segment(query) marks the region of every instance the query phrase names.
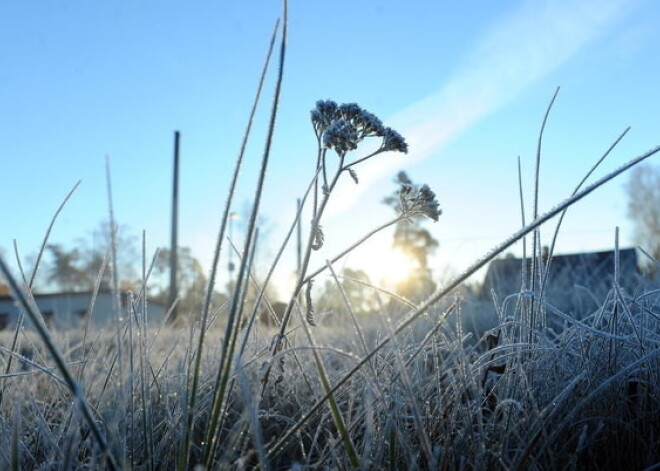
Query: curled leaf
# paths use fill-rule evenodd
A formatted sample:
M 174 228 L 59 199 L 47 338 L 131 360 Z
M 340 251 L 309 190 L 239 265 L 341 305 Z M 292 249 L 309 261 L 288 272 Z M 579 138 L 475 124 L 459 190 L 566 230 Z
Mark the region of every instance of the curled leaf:
M 323 245 L 324 241 L 324 234 L 322 230 L 322 226 L 321 225 L 317 225 L 315 232 L 314 241 L 311 248 L 316 251 L 321 249 Z
M 314 318 L 314 311 L 311 294 L 312 284 L 313 286 L 313 280 L 310 280 L 307 285 L 305 296 L 306 296 L 306 306 L 307 304 L 306 318 L 307 322 L 312 326 L 317 326 L 316 322 Z
M 359 182 L 357 174 L 353 168 L 349 168 L 348 170 L 351 177 L 357 185 Z

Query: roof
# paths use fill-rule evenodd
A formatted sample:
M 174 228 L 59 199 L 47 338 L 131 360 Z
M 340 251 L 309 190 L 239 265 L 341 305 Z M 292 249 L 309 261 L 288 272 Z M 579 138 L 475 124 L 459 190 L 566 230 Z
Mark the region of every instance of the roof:
M 549 267 L 548 286 L 572 287 L 579 285 L 593 291 L 609 290 L 614 280 L 615 260 L 617 253 L 613 251 L 601 251 L 556 255 L 544 260 L 544 268 Z M 491 261 L 482 286 L 482 296 L 489 296 L 492 290 L 500 297 L 520 292 L 522 285 L 523 263 L 527 263 L 527 270 L 531 261 L 512 257 L 508 257 Z M 638 272 L 637 254 L 634 248 L 627 248 L 618 250 L 620 276 L 624 278 Z

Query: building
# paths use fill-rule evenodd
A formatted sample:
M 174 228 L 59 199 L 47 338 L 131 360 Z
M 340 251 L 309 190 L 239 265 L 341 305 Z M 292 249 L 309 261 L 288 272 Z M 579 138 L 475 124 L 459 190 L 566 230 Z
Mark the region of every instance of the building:
M 625 287 L 633 287 L 639 280 L 639 269 L 636 250 L 631 247 L 617 251 L 608 251 L 555 255 L 550 258 L 542 257 L 543 269 L 549 268 L 546 286 L 544 290 L 544 299 L 554 306 L 569 314 L 585 314 L 598 307 L 613 286 L 615 271 L 615 259 L 618 254 L 619 261 L 619 283 Z M 523 260 L 511 256 L 494 260 L 490 264 L 481 289 L 481 298 L 488 298 L 494 293 L 500 300 L 509 295 L 519 293 L 522 286 Z M 526 260 L 527 271 L 529 274 L 530 262 Z M 530 289 L 528 281 L 525 289 Z
M 92 306 L 92 292 L 70 292 L 43 294 L 35 294 L 34 299 L 47 325 L 52 329 L 63 330 L 84 326 L 89 317 L 91 327 L 99 328 L 106 327 L 117 321 L 116 311 L 114 307 L 113 291 L 103 291 L 98 293 Z M 18 303 L 10 296 L 0 294 L 0 330 L 15 328 L 21 309 Z M 161 304 L 153 302 L 147 302 L 147 315 L 148 323 L 153 324 L 159 323 L 163 320 L 166 310 Z M 130 293 L 123 290 L 120 294 L 121 315 L 124 320 L 129 313 L 129 305 Z M 142 310 L 142 303 L 134 307 L 133 311 L 141 316 Z M 31 327 L 31 322 L 26 316 L 24 321 L 27 328 Z

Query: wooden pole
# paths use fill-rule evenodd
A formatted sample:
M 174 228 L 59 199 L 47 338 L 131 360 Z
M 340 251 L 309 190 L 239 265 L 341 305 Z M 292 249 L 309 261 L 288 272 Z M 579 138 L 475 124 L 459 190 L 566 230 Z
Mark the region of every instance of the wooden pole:
M 178 269 L 178 190 L 179 168 L 179 153 L 180 135 L 179 131 L 175 131 L 174 152 L 174 161 L 172 190 L 172 209 L 171 232 L 170 261 L 170 278 L 169 307 L 175 306 L 172 309 L 172 314 L 170 318 L 173 321 L 177 319 L 178 311 L 176 304 L 178 295 L 177 281 Z
M 302 229 L 301 225 L 302 215 L 298 220 L 297 225 L 297 242 L 296 249 L 297 257 L 296 272 L 296 276 L 300 275 L 302 263 Z M 297 200 L 297 209 L 300 213 L 301 207 L 301 200 L 299 197 Z

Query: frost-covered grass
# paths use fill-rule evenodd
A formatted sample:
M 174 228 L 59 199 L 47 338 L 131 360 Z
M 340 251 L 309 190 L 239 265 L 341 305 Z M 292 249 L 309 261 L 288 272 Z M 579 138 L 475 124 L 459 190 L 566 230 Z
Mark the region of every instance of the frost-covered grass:
M 141 302 L 134 305 L 136 315 L 118 319 L 111 332 L 50 332 L 30 299 L 30 281 L 19 285 L 2 258 L 0 268 L 36 331 L 19 328 L 0 335 L 0 469 L 192 469 L 198 465 L 210 469 L 645 469 L 660 464 L 660 293 L 647 287 L 626 291 L 616 282 L 598 310 L 581 314 L 579 322 L 545 302 L 542 294 L 545 277 L 537 229 L 604 184 L 660 149 L 653 149 L 584 188 L 580 182 L 573 195 L 545 214 L 538 214 L 535 199 L 532 220 L 461 274 L 415 305 L 371 286 L 380 308 L 367 317 L 356 317 L 349 304 L 326 319 L 314 310 L 313 280 L 334 272 L 332 264 L 378 231 L 413 216 L 437 218 L 442 214 L 431 187 L 404 184 L 400 190 L 399 215 L 364 236 L 356 235 L 357 242 L 313 272 L 310 268 L 314 252 L 324 244 L 323 212 L 340 178 L 359 181 L 355 168 L 366 159 L 409 150 L 404 138 L 357 105 L 319 101 L 310 115 L 318 143 L 307 190 L 287 236 L 263 281 L 252 277 L 257 221 L 274 131 L 286 46 L 286 6 L 274 99 L 246 237 L 233 291 L 225 306 L 213 306 L 212 297 L 220 253 L 226 249 L 225 234 L 254 109 L 244 137 L 220 226 L 205 304 L 195 321 L 183 327 L 148 328 L 140 322 Z M 531 268 L 523 274 L 524 288 L 519 294 L 497 293 L 506 303 L 497 305 L 488 332 L 463 330 L 464 317 L 483 314 L 472 300 L 454 298 L 464 282 L 496 256 L 532 235 Z M 308 227 L 307 244 L 301 244 L 298 277 L 285 308 L 271 329 L 257 321 L 270 300 L 263 295 L 296 227 Z M 376 151 L 366 155 L 355 154 L 364 139 L 376 140 Z M 254 104 L 256 110 L 276 37 L 275 32 Z M 560 318 L 561 331 L 549 329 Z
M 515 297 L 516 308 L 492 330 L 478 338 L 461 330 L 452 318 L 462 315 L 462 304 L 430 309 L 411 328 L 396 335 L 333 394 L 362 469 L 643 469 L 660 462 L 660 292 L 625 293 L 614 287 L 604 304 L 580 323 L 569 324 L 559 335 L 541 330 L 530 332 L 525 323 L 531 304 L 524 296 Z M 363 344 L 356 329 L 342 324 L 315 329 L 313 343 L 299 330 L 288 337 L 292 347 L 281 352 L 285 368 L 261 400 L 259 393 L 273 331 L 255 329 L 241 361 L 231 371 L 236 385 L 228 397 L 217 432 L 219 443 L 213 463 L 217 469 L 247 469 L 262 463 L 270 469 L 351 468 L 351 463 L 325 401 L 313 352 L 321 358 L 331 384 L 361 363 Z M 119 465 L 127 469 L 173 469 L 180 458 L 185 431 L 191 361 L 195 353 L 194 332 L 178 329 L 148 330 L 146 337 L 139 336 L 140 326 L 126 324 L 119 343 L 114 333 L 102 333 L 84 344 L 79 332 L 57 334 L 53 338 L 79 383 Z M 12 461 L 22 469 L 103 469 L 105 462 L 72 396 L 36 336 L 26 332 L 11 372 L 2 378 L 0 457 L 1 469 L 10 469 Z M 190 462 L 199 462 L 208 408 L 213 396 L 214 374 L 222 343 L 222 329 L 208 331 L 207 352 L 203 355 Z M 385 312 L 360 321 L 365 344 L 369 350 L 392 334 Z M 3 348 L 11 342 L 11 333 L 0 336 Z M 545 316 L 556 315 L 546 305 Z M 119 365 L 118 348 L 124 351 Z

